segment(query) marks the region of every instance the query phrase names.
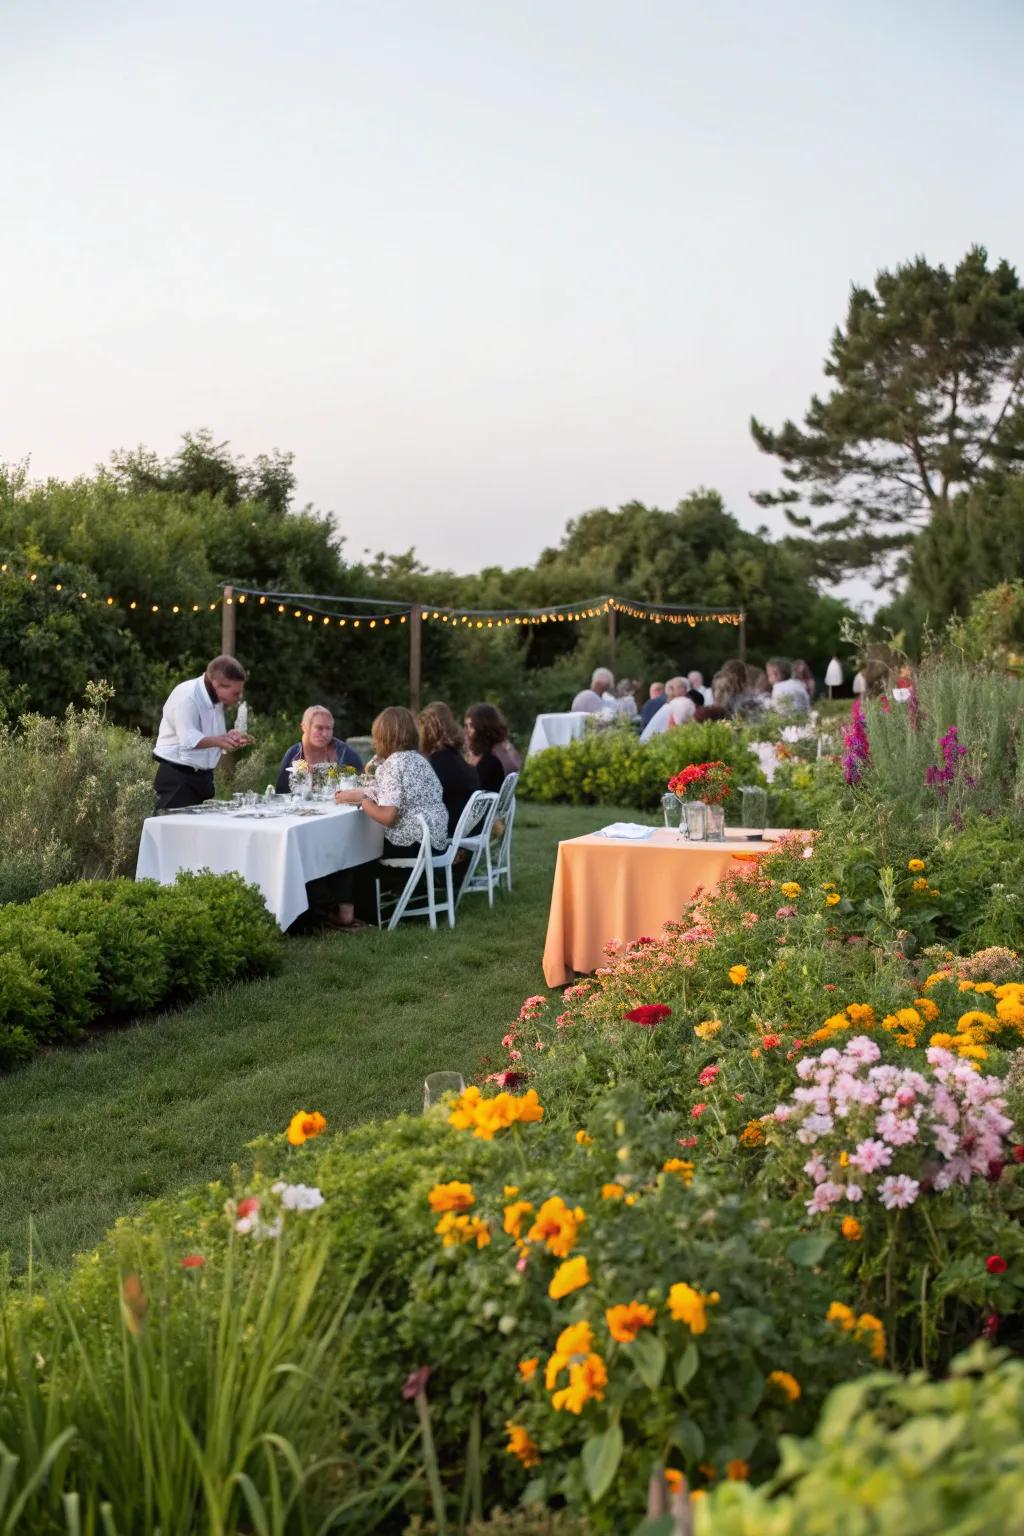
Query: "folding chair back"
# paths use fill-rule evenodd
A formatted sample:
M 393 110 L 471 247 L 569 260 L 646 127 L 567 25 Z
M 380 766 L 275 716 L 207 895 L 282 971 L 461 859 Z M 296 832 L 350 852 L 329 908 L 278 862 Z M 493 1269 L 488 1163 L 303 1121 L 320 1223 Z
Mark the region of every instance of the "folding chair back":
M 388 928 L 392 931 L 403 917 L 427 917 L 432 930 L 436 929 L 437 904 L 435 900 L 431 841 L 429 829 L 424 816 L 417 815 L 421 830 L 421 840 L 415 855 L 409 858 L 391 858 L 380 861 L 385 867 L 407 869 L 409 873 L 402 891 L 393 902 Z M 378 927 L 383 927 L 384 906 L 392 905 L 386 894 L 382 897 L 381 883 L 379 877 L 376 881 L 376 896 Z M 412 905 L 412 899 L 421 880 L 425 883 L 425 897 L 419 905 Z
M 463 810 L 448 848 L 443 855 L 433 855 L 433 865 L 436 870 L 443 870 L 445 875 L 445 898 L 437 901 L 438 911 L 447 910 L 450 926 L 454 927 L 457 906 L 466 889 L 489 889 L 490 867 L 490 836 L 498 797 L 496 793 L 479 790 L 473 793 Z M 454 890 L 453 867 L 458 854 L 464 849 L 468 855 L 468 868 L 457 895 Z M 481 857 L 486 860 L 488 886 L 481 883 L 473 884 Z
M 512 834 L 516 811 L 516 788 L 519 775 L 517 771 L 507 775 L 502 783 L 494 820 L 503 823 L 499 843 L 493 859 L 494 882 L 499 890 L 504 880 L 509 893 L 512 888 L 511 865 Z

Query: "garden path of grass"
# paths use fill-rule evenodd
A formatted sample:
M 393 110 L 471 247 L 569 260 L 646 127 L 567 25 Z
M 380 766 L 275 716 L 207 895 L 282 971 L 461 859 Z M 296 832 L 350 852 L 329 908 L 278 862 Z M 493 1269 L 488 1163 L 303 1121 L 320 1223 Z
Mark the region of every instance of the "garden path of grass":
M 46 1262 L 63 1265 L 75 1251 L 92 1246 L 115 1219 L 148 1200 L 228 1173 L 249 1139 L 283 1128 L 296 1108 L 320 1109 L 333 1130 L 421 1107 L 423 1078 L 432 1069 L 476 1073 L 485 1059 L 502 1065 L 501 1037 L 527 994 L 545 990 L 540 965 L 557 841 L 638 813 L 611 808 L 520 805 L 516 829 L 513 896 L 501 895 L 491 913 L 483 896 L 465 898 L 454 933 L 407 922 L 394 933 L 289 939 L 282 972 L 275 978 L 227 987 L 176 1013 L 153 1015 L 77 1047 L 61 1048 L 0 1079 L 0 1259 L 7 1248 L 15 1271 L 26 1264 L 30 1216 Z

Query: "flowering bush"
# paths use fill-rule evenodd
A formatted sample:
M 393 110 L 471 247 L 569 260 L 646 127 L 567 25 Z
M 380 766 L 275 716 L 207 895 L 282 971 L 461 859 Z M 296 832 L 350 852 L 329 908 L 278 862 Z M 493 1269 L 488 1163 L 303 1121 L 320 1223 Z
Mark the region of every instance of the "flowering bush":
M 720 804 L 728 798 L 731 786 L 731 769 L 726 763 L 716 760 L 689 765 L 668 779 L 667 788 L 681 800 L 700 800 L 708 804 Z

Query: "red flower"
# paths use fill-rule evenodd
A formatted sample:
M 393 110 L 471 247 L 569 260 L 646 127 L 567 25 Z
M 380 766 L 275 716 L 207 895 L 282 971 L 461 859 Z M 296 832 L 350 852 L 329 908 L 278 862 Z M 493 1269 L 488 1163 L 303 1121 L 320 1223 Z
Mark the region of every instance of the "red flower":
M 253 1215 L 258 1211 L 260 1203 L 258 1197 L 250 1196 L 239 1202 L 237 1208 L 237 1214 L 239 1218 L 243 1218 Z
M 653 937 L 647 936 L 641 936 L 634 942 L 638 946 L 646 946 L 653 945 L 656 941 Z
M 427 1364 L 411 1372 L 406 1379 L 400 1392 L 404 1400 L 410 1401 L 425 1393 L 426 1386 L 433 1369 Z
M 202 1267 L 205 1263 L 205 1259 L 203 1255 L 199 1254 L 190 1254 L 183 1257 L 180 1262 L 180 1266 L 184 1269 L 194 1269 Z
M 672 1009 L 666 1005 L 658 1004 L 651 1005 L 641 1005 L 624 1015 L 625 1019 L 638 1024 L 646 1028 L 653 1028 L 663 1019 L 672 1015 Z
M 983 1336 L 989 1339 L 995 1339 L 1002 1321 L 998 1314 L 992 1313 L 987 1316 L 983 1328 Z
M 698 1137 L 694 1135 L 686 1138 L 678 1138 L 678 1145 L 683 1148 L 692 1148 L 698 1144 Z
M 986 1177 L 989 1182 L 996 1183 L 1000 1180 L 1005 1167 L 1004 1161 L 996 1159 L 989 1162 Z
M 708 1107 L 706 1103 L 702 1102 L 693 1106 L 691 1110 L 692 1118 L 699 1119 Z
M 720 1066 L 712 1064 L 704 1068 L 699 1075 L 699 1081 L 702 1086 L 711 1086 L 720 1073 Z
M 486 1077 L 485 1082 L 495 1082 L 502 1089 L 514 1092 L 527 1080 L 527 1074 L 510 1069 L 491 1074 Z
M 770 1050 L 778 1047 L 781 1043 L 781 1038 L 778 1034 L 770 1033 L 761 1037 L 761 1045 L 764 1050 Z
M 1017 1163 L 1024 1163 L 1024 1144 L 1016 1144 L 1012 1149 L 1013 1160 Z
M 1007 1262 L 1001 1255 L 993 1254 L 988 1257 L 986 1261 L 986 1268 L 989 1273 L 995 1275 L 1000 1275 L 1005 1273 L 1008 1267 Z

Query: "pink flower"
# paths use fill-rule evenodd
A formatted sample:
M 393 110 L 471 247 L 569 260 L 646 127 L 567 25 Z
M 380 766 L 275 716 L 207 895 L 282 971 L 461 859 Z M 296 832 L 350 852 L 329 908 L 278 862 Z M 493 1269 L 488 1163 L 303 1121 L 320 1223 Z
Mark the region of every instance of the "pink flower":
M 422 1366 L 408 1375 L 402 1387 L 401 1392 L 403 1398 L 410 1401 L 425 1393 L 427 1381 L 432 1373 L 432 1368 L 428 1366 Z
M 776 910 L 775 915 L 776 919 L 786 920 L 791 919 L 797 916 L 797 908 L 792 905 L 783 905 Z
M 514 1043 L 516 1036 L 515 1030 L 513 1029 L 508 1032 L 502 1039 L 501 1043 L 504 1048 L 510 1049 Z
M 707 1103 L 702 1102 L 693 1106 L 691 1110 L 691 1114 L 693 1118 L 698 1119 L 701 1117 L 708 1107 Z
M 690 1148 L 698 1145 L 698 1137 L 694 1135 L 686 1138 L 678 1138 L 678 1145 L 683 1148 Z
M 989 1339 L 993 1339 L 997 1336 L 1002 1320 L 998 1314 L 992 1313 L 987 1316 L 983 1328 L 983 1336 Z
M 822 1214 L 828 1212 L 844 1195 L 844 1187 L 831 1181 L 821 1183 L 817 1186 L 811 1199 L 805 1202 L 805 1207 L 810 1214 Z
M 860 1143 L 850 1158 L 850 1164 L 864 1173 L 871 1173 L 888 1166 L 892 1160 L 892 1151 L 884 1142 L 868 1137 Z
M 488 1075 L 484 1081 L 496 1083 L 502 1089 L 514 1092 L 527 1080 L 527 1074 L 511 1070 L 505 1070 Z
M 893 1111 L 888 1111 L 878 1117 L 876 1123 L 877 1134 L 893 1146 L 898 1147 L 912 1144 L 916 1140 L 918 1132 L 918 1121 L 912 1117 L 901 1120 Z
M 879 1198 L 886 1209 L 903 1209 L 913 1204 L 917 1197 L 920 1187 L 919 1181 L 915 1180 L 904 1174 L 886 1177 L 882 1182 L 879 1189 Z
M 709 1086 L 713 1084 L 720 1073 L 720 1066 L 712 1064 L 704 1068 L 699 1075 L 699 1081 L 702 1086 Z

